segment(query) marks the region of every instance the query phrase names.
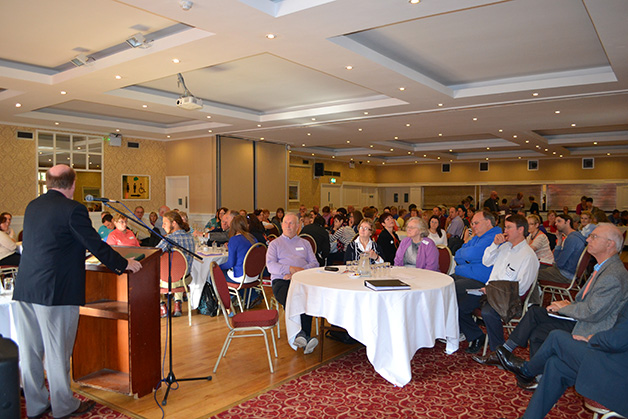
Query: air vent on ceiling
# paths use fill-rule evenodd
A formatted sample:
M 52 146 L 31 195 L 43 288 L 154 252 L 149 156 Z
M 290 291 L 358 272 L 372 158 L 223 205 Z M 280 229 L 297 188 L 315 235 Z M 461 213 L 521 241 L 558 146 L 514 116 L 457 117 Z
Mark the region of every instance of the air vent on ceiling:
M 23 131 L 17 131 L 16 135 L 17 139 L 29 140 L 33 140 L 34 138 L 34 134 L 33 132 Z
M 479 165 L 479 171 L 482 172 L 488 172 L 489 170 L 489 162 L 480 162 Z
M 442 165 L 442 173 L 449 173 L 451 171 L 451 167 L 450 163 L 445 163 L 443 164 Z
M 137 142 L 130 142 L 132 141 L 127 142 L 127 148 L 133 148 L 138 149 L 140 148 L 140 144 Z

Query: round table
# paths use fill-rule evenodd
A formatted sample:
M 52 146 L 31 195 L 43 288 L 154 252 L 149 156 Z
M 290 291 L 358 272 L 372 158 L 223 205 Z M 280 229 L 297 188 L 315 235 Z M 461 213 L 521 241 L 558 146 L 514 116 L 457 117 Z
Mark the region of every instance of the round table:
M 203 288 L 210 275 L 210 268 L 211 262 L 215 262 L 220 265 L 228 260 L 228 253 L 220 250 L 214 251 L 210 249 L 207 253 L 197 251 L 198 254 L 204 258 L 201 262 L 195 258 L 193 260 L 191 273 L 192 279 L 188 286 L 189 290 L 189 298 L 192 309 L 198 308 Z
M 286 327 L 289 340 L 292 347 L 295 336 L 301 330 L 300 317 L 302 313 L 317 317 L 325 317 L 329 323 L 346 329 L 351 336 L 366 346 L 368 358 L 377 372 L 394 385 L 405 386 L 411 379 L 411 360 L 418 349 L 425 347 L 433 347 L 437 338 L 447 339 L 446 351 L 451 354 L 459 348 L 458 310 L 453 279 L 442 273 L 413 268 L 393 267 L 385 278 L 351 278 L 343 266 L 339 272 L 330 272 L 318 267 L 293 274 L 287 298 L 286 311 Z M 397 278 L 411 286 L 411 290 L 385 291 L 374 291 L 365 287 L 364 279 L 384 279 Z

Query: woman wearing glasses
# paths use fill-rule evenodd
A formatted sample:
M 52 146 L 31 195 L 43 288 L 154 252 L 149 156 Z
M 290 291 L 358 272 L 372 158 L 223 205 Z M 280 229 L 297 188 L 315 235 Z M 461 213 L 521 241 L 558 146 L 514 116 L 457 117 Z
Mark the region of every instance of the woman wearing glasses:
M 429 231 L 424 220 L 414 216 L 407 221 L 407 237 L 402 240 L 397 251 L 394 261 L 394 266 L 400 266 L 413 267 L 435 271 L 439 272 L 438 250 L 434 242 L 428 237 Z
M 381 256 L 381 252 L 377 244 L 371 238 L 373 230 L 373 223 L 370 219 L 364 218 L 358 226 L 358 236 L 351 242 L 347 246 L 344 259 L 345 262 L 359 259 L 361 254 L 366 252 L 369 255 L 371 263 L 383 263 L 384 261 Z

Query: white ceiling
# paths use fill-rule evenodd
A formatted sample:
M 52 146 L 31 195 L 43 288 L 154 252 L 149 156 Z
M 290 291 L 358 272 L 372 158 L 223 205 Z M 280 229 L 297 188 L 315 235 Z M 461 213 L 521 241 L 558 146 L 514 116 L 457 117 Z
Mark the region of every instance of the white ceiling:
M 168 141 L 222 134 L 289 144 L 294 154 L 344 160 L 359 158 L 372 164 L 457 161 L 582 156 L 628 155 L 628 2 L 620 0 L 424 0 L 413 6 L 406 0 L 197 0 L 187 12 L 181 8 L 178 0 L 83 1 L 79 0 L 0 2 L 0 122 L 23 126 L 108 133 L 118 130 L 126 136 Z M 179 71 L 191 93 L 203 100 L 203 110 L 185 111 L 174 104 L 184 89 L 176 84 Z M 149 48 L 129 48 L 124 39 L 139 32 L 152 41 Z M 77 68 L 67 62 L 81 52 L 90 57 L 87 65 Z M 266 39 L 268 33 L 276 33 L 276 39 Z

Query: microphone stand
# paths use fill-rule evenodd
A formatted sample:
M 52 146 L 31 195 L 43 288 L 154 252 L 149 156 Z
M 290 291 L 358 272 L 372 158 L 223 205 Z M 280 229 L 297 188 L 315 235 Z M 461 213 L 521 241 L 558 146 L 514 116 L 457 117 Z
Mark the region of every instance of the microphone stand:
M 167 247 L 168 257 L 168 282 L 167 305 L 167 315 L 168 319 L 167 328 L 167 333 L 169 336 L 168 346 L 169 364 L 169 374 L 158 383 L 155 388 L 155 392 L 158 390 L 162 381 L 168 385 L 163 399 L 161 403 L 163 406 L 167 405 L 167 400 L 172 386 L 176 383 L 178 388 L 178 382 L 203 380 L 212 381 L 212 376 L 197 377 L 189 378 L 181 378 L 177 379 L 174 373 L 173 367 L 172 334 L 172 319 L 171 308 L 173 296 L 172 287 L 172 256 L 173 248 L 177 248 L 197 259 L 202 261 L 202 257 L 195 253 L 185 248 L 150 228 L 140 219 L 123 203 L 119 202 L 132 216 L 131 218 L 126 214 L 116 208 L 112 207 L 108 202 L 102 202 L 105 206 L 126 217 L 138 225 L 142 226 L 171 245 Z

